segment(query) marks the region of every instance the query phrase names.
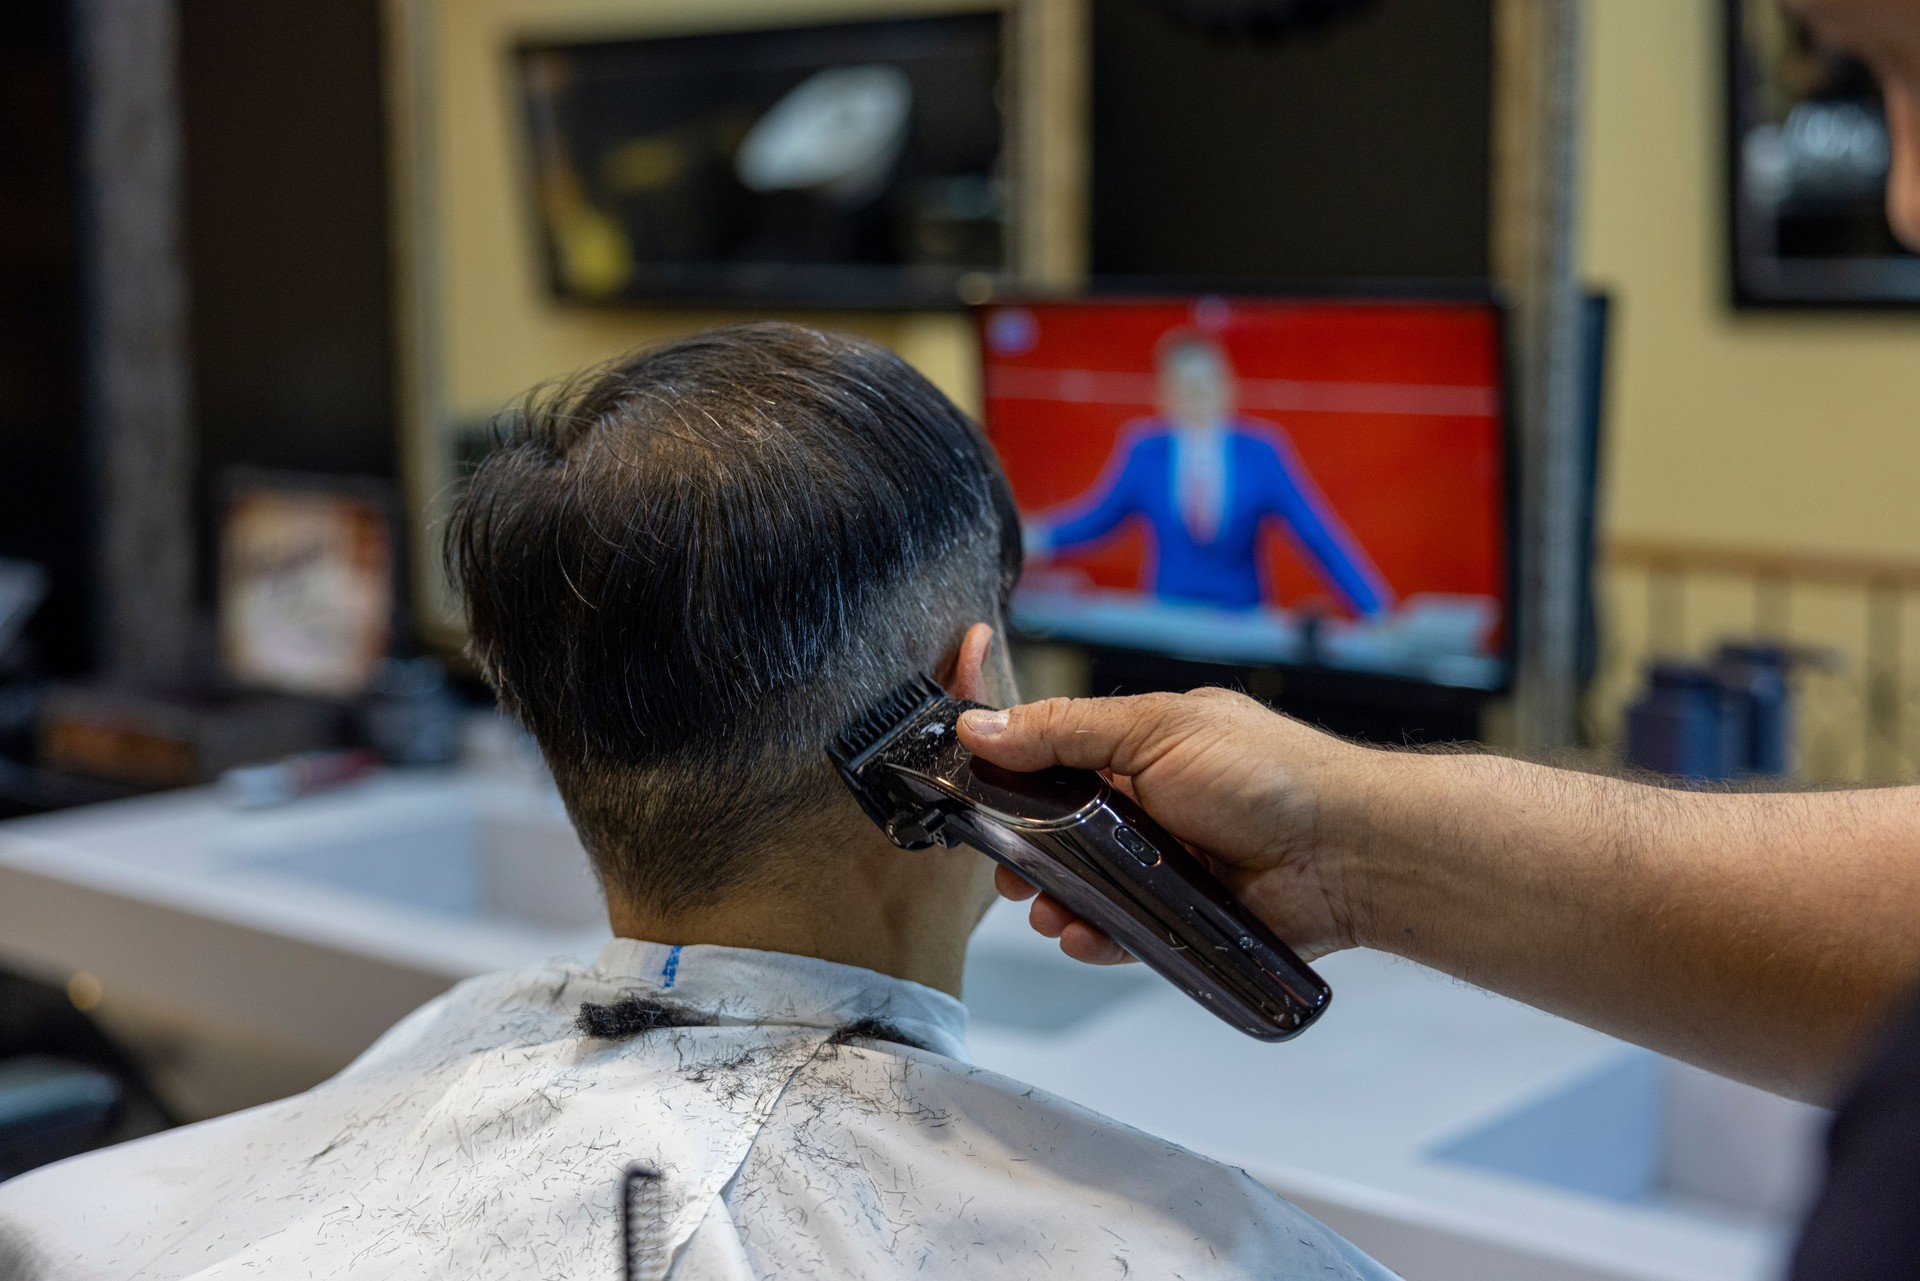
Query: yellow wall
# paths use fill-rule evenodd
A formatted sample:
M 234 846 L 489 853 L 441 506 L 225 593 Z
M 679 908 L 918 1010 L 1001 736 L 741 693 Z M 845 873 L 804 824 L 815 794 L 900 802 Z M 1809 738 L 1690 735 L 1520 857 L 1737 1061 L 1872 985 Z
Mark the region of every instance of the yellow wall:
M 509 80 L 508 51 L 517 38 L 556 35 L 608 37 L 825 20 L 915 10 L 947 10 L 979 6 L 984 0 L 433 0 L 436 146 L 443 422 L 484 418 L 530 385 L 641 345 L 731 319 L 767 314 L 684 309 L 602 310 L 562 306 L 547 294 L 519 150 L 521 135 Z M 791 317 L 860 333 L 891 345 L 964 405 L 973 409 L 978 399 L 967 321 L 955 313 L 835 312 Z
M 1920 557 L 1920 315 L 1732 312 L 1727 300 L 1722 183 L 1723 150 L 1718 0 L 1588 0 L 1587 120 L 1584 225 L 1587 275 L 1615 292 L 1618 306 L 1605 513 L 1611 534 L 1717 543 Z
M 1920 319 L 1903 315 L 1736 314 L 1727 306 L 1724 263 L 1718 0 L 1589 0 L 1584 230 L 1587 275 L 1615 292 L 1618 304 L 1606 502 L 1607 527 L 1615 534 L 1920 556 Z M 454 420 L 484 416 L 530 384 L 631 347 L 740 314 L 689 310 L 600 311 L 559 306 L 545 292 L 522 175 L 505 62 L 511 40 L 527 34 L 657 32 L 956 6 L 953 0 L 435 0 L 444 409 Z M 977 404 L 970 341 L 958 315 L 839 312 L 802 318 L 862 332 L 894 345 L 965 405 Z

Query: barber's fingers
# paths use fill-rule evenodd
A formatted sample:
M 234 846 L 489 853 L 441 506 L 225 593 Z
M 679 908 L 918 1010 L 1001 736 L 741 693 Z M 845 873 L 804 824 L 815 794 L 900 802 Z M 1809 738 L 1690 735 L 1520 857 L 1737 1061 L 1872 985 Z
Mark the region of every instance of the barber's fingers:
M 1075 960 L 1097 965 L 1111 965 L 1131 962 L 1135 959 L 1102 931 L 1077 917 L 1072 911 L 1048 895 L 1040 894 L 1034 901 L 1029 914 L 1030 925 L 1038 934 L 1059 940 L 1062 951 Z
M 1022 877 L 1003 866 L 995 868 L 996 889 L 1002 896 L 1014 901 L 1034 900 L 1030 913 L 1030 925 L 1043 936 L 1059 940 L 1063 951 L 1072 958 L 1089 964 L 1105 965 L 1130 962 L 1135 959 L 1107 935 L 1076 917 L 1072 912 L 1050 896 L 1042 894 Z
M 1137 775 L 1194 728 L 1193 696 L 1151 694 L 1119 698 L 1078 699 L 1056 698 L 1010 708 L 1003 712 L 972 710 L 958 718 L 961 743 L 972 752 L 1004 768 L 1031 771 L 1056 765 Z
M 995 884 L 997 892 L 1003 897 L 1016 902 L 1031 898 L 1038 892 L 1036 887 L 1003 865 L 995 865 Z
M 1084 921 L 1076 919 L 1064 928 L 1060 936 L 1060 949 L 1071 958 L 1084 963 L 1103 966 L 1135 963 L 1136 959 L 1107 935 Z
M 1059 939 L 1067 927 L 1077 919 L 1071 912 L 1050 896 L 1043 894 L 1034 899 L 1029 911 L 1029 922 L 1034 931 L 1048 938 Z

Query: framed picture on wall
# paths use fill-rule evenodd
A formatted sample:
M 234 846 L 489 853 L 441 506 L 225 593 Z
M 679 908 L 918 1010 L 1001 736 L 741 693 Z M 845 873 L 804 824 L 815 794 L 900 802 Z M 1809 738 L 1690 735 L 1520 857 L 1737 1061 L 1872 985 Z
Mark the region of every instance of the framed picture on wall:
M 952 305 L 969 276 L 986 286 L 1009 269 L 1013 215 L 1002 76 L 1005 11 L 989 10 L 608 41 L 523 42 L 512 59 L 525 136 L 525 167 L 551 291 L 568 302 L 615 305 L 667 300 L 913 307 Z
M 1725 0 L 1728 127 L 1727 151 L 1731 293 L 1738 307 L 1822 306 L 1837 307 L 1908 305 L 1920 302 L 1920 258 L 1900 248 L 1888 224 L 1883 205 L 1891 151 L 1876 82 L 1861 62 L 1821 49 L 1776 0 Z
M 364 692 L 391 646 L 397 597 L 397 566 L 394 505 L 391 491 L 381 482 L 236 469 L 224 478 L 225 502 L 221 520 L 219 613 L 221 650 L 228 677 L 241 687 L 324 697 L 352 697 Z

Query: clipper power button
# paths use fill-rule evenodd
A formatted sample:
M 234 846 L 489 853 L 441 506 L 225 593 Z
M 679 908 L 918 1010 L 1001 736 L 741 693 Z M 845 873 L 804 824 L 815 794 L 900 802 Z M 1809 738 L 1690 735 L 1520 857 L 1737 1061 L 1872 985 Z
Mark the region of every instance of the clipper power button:
M 1159 863 L 1161 856 L 1159 850 L 1132 828 L 1122 825 L 1114 829 L 1114 838 L 1121 848 L 1143 866 L 1151 867 Z

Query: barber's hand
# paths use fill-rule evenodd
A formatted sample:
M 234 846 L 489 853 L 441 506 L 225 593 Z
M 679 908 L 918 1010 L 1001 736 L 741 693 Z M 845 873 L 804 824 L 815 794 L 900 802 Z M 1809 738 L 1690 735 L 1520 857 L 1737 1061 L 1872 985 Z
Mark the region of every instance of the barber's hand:
M 1160 694 L 1108 699 L 1054 699 L 997 712 L 968 711 L 959 720 L 959 738 L 970 751 L 1005 768 L 1027 771 L 1058 765 L 1104 771 L 1160 824 L 1195 850 L 1227 888 L 1307 960 L 1354 944 L 1359 895 L 1355 849 L 1372 793 L 1395 755 L 1352 745 L 1279 715 L 1246 696 L 1221 689 L 1201 689 L 1184 695 Z M 1115 942 L 1045 894 L 1030 909 L 1035 930 L 1058 940 L 1066 954 L 1090 963 L 1109 964 L 1130 959 Z M 1001 894 L 1016 900 L 1034 896 L 1036 890 L 1002 866 L 995 877 Z

